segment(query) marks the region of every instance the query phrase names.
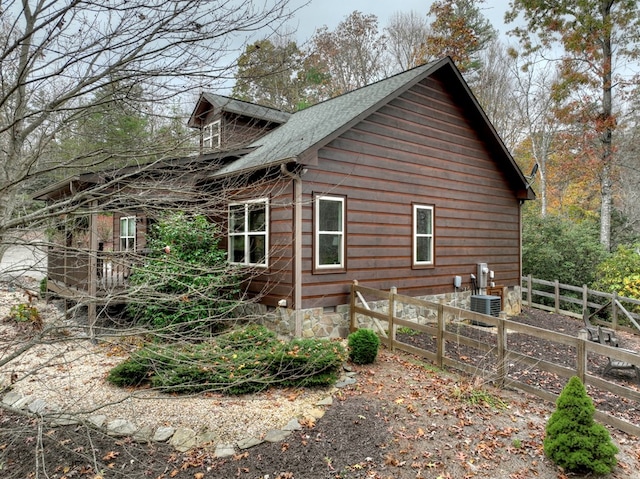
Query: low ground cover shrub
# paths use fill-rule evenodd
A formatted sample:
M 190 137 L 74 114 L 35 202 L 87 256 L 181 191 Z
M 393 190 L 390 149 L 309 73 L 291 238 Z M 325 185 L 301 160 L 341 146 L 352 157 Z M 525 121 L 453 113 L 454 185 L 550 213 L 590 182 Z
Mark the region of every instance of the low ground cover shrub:
M 277 340 L 274 334 L 263 326 L 249 326 L 219 336 L 215 339 L 194 344 L 149 344 L 135 352 L 127 359 L 112 369 L 107 378 L 112 384 L 123 387 L 134 387 L 146 383 L 162 391 L 180 393 L 194 393 L 206 391 L 215 391 L 232 395 L 256 392 L 275 386 L 287 386 L 304 387 L 330 385 L 337 380 L 339 368 L 346 358 L 346 352 L 340 343 L 325 340 L 299 339 L 287 342 Z
M 28 322 L 40 324 L 41 322 L 41 318 L 38 309 L 34 306 L 24 303 L 19 303 L 21 304 L 16 304 L 11 307 L 9 315 L 9 318 L 17 322 Z

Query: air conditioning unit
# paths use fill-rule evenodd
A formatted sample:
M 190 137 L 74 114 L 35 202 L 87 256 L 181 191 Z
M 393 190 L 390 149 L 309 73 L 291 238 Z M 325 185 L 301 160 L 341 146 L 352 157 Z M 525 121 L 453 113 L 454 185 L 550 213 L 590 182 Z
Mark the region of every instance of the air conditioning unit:
M 499 296 L 479 295 L 472 295 L 471 300 L 470 307 L 471 311 L 491 316 L 498 317 L 500 313 L 501 307 L 501 299 Z

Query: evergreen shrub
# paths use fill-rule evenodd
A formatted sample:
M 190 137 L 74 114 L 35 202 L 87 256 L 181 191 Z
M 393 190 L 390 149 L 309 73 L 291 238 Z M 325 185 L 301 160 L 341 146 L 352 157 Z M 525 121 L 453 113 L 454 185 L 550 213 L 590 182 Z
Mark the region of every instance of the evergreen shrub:
M 182 330 L 201 330 L 207 332 L 221 332 L 225 317 L 238 303 L 236 297 L 241 279 L 238 269 L 227 262 L 226 250 L 218 246 L 223 234 L 217 226 L 202 215 L 187 215 L 183 213 L 175 213 L 162 218 L 152 225 L 147 241 L 147 246 L 150 252 L 141 263 L 134 267 L 129 278 L 130 300 L 127 311 L 138 321 L 160 328 L 178 328 Z
M 380 343 L 380 339 L 375 332 L 369 329 L 359 329 L 348 336 L 349 359 L 356 364 L 369 364 L 374 362 L 377 356 Z
M 129 358 L 111 369 L 106 379 L 113 384 L 120 387 L 133 387 L 138 386 L 147 380 L 150 372 L 150 366 L 148 362 L 143 362 L 133 358 Z
M 556 409 L 547 422 L 545 438 L 543 444 L 545 454 L 555 463 L 567 471 L 584 474 L 586 473 L 609 474 L 616 464 L 616 456 L 618 449 L 612 442 L 608 431 L 604 426 L 595 422 L 593 418 L 595 410 L 593 403 L 580 379 L 575 376 L 570 379 L 558 398 L 556 402 Z
M 196 344 L 150 344 L 133 353 L 129 358 L 111 370 L 107 380 L 118 386 L 137 386 L 144 382 L 161 391 L 176 393 L 196 393 L 206 391 L 214 391 L 233 395 L 257 392 L 273 386 L 289 386 L 304 387 L 328 385 L 336 381 L 339 368 L 346 358 L 346 353 L 341 344 L 331 341 L 312 339 L 299 339 L 288 342 L 278 341 L 273 333 L 263 326 L 249 326 L 219 336 L 213 341 L 203 341 Z

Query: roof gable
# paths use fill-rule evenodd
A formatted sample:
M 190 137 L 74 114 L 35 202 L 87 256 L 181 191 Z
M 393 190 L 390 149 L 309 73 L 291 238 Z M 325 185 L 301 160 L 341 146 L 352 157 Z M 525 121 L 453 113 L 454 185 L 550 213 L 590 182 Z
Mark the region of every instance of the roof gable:
M 256 150 L 219 171 L 217 175 L 228 175 L 285 162 L 294 161 L 308 150 L 320 148 L 373 111 L 397 96 L 429 74 L 443 61 L 423 65 L 361 88 L 317 104 L 293 114 L 287 122 L 268 134 L 251 144 Z
M 518 196 L 524 199 L 534 199 L 535 195 L 529 186 L 525 177 L 504 144 L 475 97 L 450 58 L 446 57 L 440 60 L 417 67 L 294 113 L 287 122 L 248 146 L 256 149 L 222 168 L 214 175 L 218 177 L 232 175 L 285 163 L 296 162 L 303 163 L 303 158 L 327 144 L 373 112 L 379 109 L 427 77 L 437 74 L 447 75 L 447 84 L 457 96 L 462 96 L 471 107 L 467 113 L 470 117 L 474 117 L 482 136 L 501 157 L 497 159 L 506 169 L 507 174 L 514 182 L 514 188 L 519 191 Z
M 291 114 L 280 110 L 220 95 L 205 92 L 201 94 L 199 99 L 188 121 L 188 126 L 195 128 L 202 128 L 205 117 L 212 111 L 217 112 L 217 111 L 226 112 L 249 117 L 273 123 L 281 124 L 285 122 L 290 118 Z

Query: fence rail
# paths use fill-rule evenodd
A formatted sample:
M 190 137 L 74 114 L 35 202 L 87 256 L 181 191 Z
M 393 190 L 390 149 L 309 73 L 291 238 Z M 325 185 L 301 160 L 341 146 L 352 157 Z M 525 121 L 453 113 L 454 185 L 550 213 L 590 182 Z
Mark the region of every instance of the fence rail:
M 358 285 L 355 281 L 351 288 L 350 331 L 358 329 L 361 322 L 371 317 L 386 322 L 387 329 L 382 341 L 390 350 L 398 349 L 430 360 L 439 367 L 451 367 L 472 374 L 482 373 L 485 378 L 500 387 L 513 387 L 549 401 L 556 401 L 558 393 L 528 383 L 513 375 L 510 370 L 515 363 L 520 368 L 534 368 L 561 378 L 579 377 L 585 384 L 633 401 L 640 401 L 640 392 L 591 374 L 588 368 L 588 355 L 596 355 L 640 365 L 640 355 L 629 351 L 604 345 L 580 338 L 497 317 L 489 316 L 443 304 L 426 301 L 398 294 L 393 290 L 386 292 Z M 568 350 L 575 351 L 573 364 L 558 364 L 550 358 L 536 357 L 510 348 L 508 338 L 513 333 L 527 335 L 563 345 Z M 462 335 L 457 331 L 451 330 L 452 324 L 462 324 L 467 322 L 495 326 L 495 338 L 489 341 Z M 414 319 L 406 319 L 396 316 L 399 304 L 430 310 L 437 319 L 432 324 L 421 324 Z M 602 411 L 596 411 L 596 419 L 640 438 L 640 426 Z M 397 328 L 406 328 L 433 339 L 431 348 L 422 348 L 397 339 Z M 481 352 L 484 359 L 488 361 L 482 368 L 476 363 L 464 362 L 459 355 L 449 354 L 448 350 L 452 345 L 459 349 L 461 345 Z M 358 297 L 387 302 L 385 312 L 373 311 L 358 301 Z
M 634 309 L 640 310 L 640 300 L 620 296 L 615 293 L 607 293 L 590 289 L 585 285 L 581 287 L 559 283 L 558 281 L 550 281 L 534 278 L 530 275 L 522 278 L 522 286 L 523 304 L 528 306 L 574 317 L 583 318 L 586 314 L 588 319 L 593 318 L 594 322 L 615 330 L 623 330 L 637 334 L 640 332 L 640 314 L 636 313 Z M 552 300 L 552 306 L 540 301 L 543 297 Z

